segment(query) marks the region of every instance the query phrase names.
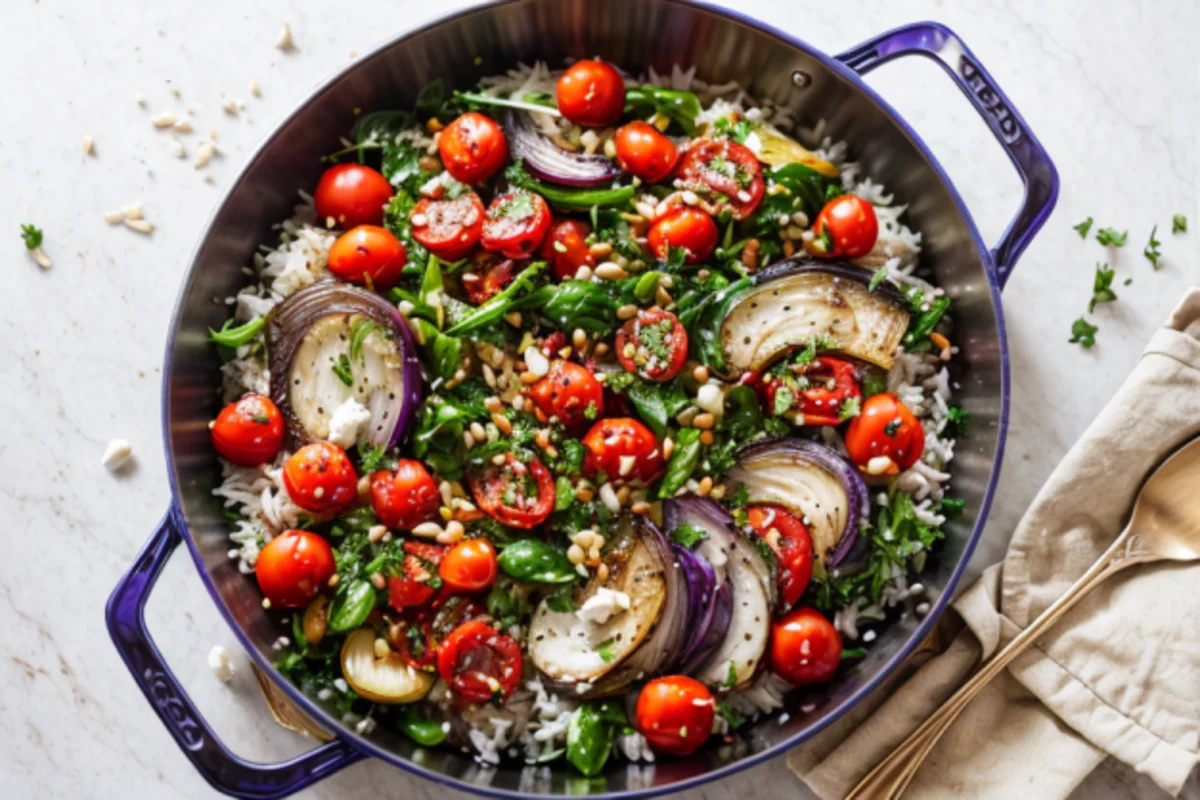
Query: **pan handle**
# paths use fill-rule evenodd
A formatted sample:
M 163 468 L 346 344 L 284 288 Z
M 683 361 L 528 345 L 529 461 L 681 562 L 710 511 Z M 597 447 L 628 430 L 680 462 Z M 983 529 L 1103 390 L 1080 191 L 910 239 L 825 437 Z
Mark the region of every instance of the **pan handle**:
M 181 749 L 204 778 L 217 790 L 230 796 L 260 800 L 282 797 L 297 791 L 365 757 L 347 743 L 336 739 L 291 760 L 276 764 L 263 764 L 246 761 L 234 754 L 220 741 L 164 661 L 145 625 L 144 606 L 164 565 L 181 540 L 178 525 L 173 513 L 169 511 L 110 597 L 106 607 L 106 621 L 112 639 L 139 687 Z
M 1058 174 L 1048 154 L 1016 108 L 957 34 L 939 22 L 921 22 L 894 29 L 835 57 L 861 76 L 895 58 L 912 54 L 919 54 L 933 59 L 945 69 L 980 114 L 1009 156 L 1026 187 L 1022 206 L 991 252 L 998 284 L 1003 287 L 1020 255 L 1044 223 L 1055 205 L 1059 188 Z

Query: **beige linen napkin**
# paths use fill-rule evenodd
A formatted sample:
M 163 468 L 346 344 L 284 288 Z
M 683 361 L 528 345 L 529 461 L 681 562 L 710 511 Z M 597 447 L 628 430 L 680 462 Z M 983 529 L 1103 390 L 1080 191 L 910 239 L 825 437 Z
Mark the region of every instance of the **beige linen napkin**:
M 1129 764 L 1175 796 L 1198 760 L 1200 721 L 1200 565 L 1154 565 L 1133 568 L 1098 588 L 975 699 L 937 745 L 910 785 L 908 796 L 916 798 L 1048 798 L 1065 796 L 1109 755 Z M 1126 382 L 1052 474 L 1017 527 L 1004 562 L 993 566 L 959 598 L 938 629 L 951 644 L 941 653 L 909 665 L 906 672 L 841 721 L 789 755 L 788 765 L 823 798 L 840 798 L 958 688 L 980 661 L 997 651 L 1065 591 L 1108 546 L 1121 529 L 1143 477 L 1178 446 L 1200 433 L 1200 290 L 1191 289 L 1152 340 Z

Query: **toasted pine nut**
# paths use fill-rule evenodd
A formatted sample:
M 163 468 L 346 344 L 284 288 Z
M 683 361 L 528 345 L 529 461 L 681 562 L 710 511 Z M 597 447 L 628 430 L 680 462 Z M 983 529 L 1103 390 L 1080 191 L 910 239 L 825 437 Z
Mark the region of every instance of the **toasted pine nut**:
M 708 412 L 704 412 L 696 415 L 692 421 L 692 425 L 703 430 L 711 429 L 715 423 L 715 418 L 713 414 Z
M 330 588 L 334 588 L 339 584 L 339 574 L 335 573 L 331 575 L 327 582 L 327 586 Z
M 609 575 L 609 568 L 603 561 L 596 567 L 596 576 L 601 581 L 606 581 Z
M 712 491 L 713 485 L 712 477 L 706 476 L 700 480 L 698 488 L 698 494 L 702 496 L 707 496 Z
M 693 377 L 696 382 L 702 384 L 706 383 L 709 378 L 709 369 L 703 365 L 698 365 L 693 371 Z
M 383 525 L 375 525 L 370 528 L 368 532 L 368 542 L 375 543 L 379 542 L 388 531 L 387 527 Z
M 434 538 L 443 532 L 443 528 L 435 522 L 425 522 L 417 525 L 411 531 L 413 535 L 424 538 Z
M 511 421 L 505 416 L 495 412 L 492 416 L 492 421 L 504 436 L 512 435 L 513 427 Z
M 616 497 L 620 505 L 624 506 L 628 504 L 630 499 L 631 493 L 630 487 L 626 485 L 619 488 L 616 492 Z
M 931 332 L 929 337 L 934 346 L 939 350 L 944 350 L 950 347 L 950 342 L 945 336 L 937 332 Z
M 634 514 L 644 515 L 649 513 L 651 507 L 649 503 L 645 501 L 640 501 L 635 503 L 630 507 Z
M 370 577 L 371 584 L 377 589 L 383 589 L 386 585 L 387 582 L 384 576 L 378 572 L 374 572 Z
M 703 430 L 699 438 L 701 443 L 706 446 L 711 446 L 715 440 L 715 436 L 710 428 L 709 430 Z
M 575 495 L 576 499 L 584 503 L 590 502 L 594 497 L 594 491 L 589 488 L 585 487 L 576 490 Z
M 487 410 L 492 413 L 497 413 L 502 409 L 503 405 L 501 400 L 498 397 L 492 396 L 484 399 L 484 405 Z
M 600 258 L 605 257 L 611 254 L 613 250 L 612 245 L 606 242 L 600 242 L 589 246 L 589 254 L 594 257 Z
M 755 270 L 757 266 L 757 257 L 760 244 L 759 239 L 752 238 L 747 240 L 741 253 L 741 263 L 749 270 Z
M 669 459 L 674 450 L 675 446 L 674 442 L 670 437 L 666 437 L 663 441 L 662 446 L 663 459 Z
M 572 338 L 572 343 L 576 350 L 583 350 L 588 341 L 586 332 L 582 328 L 577 328 L 573 331 Z
M 600 357 L 604 356 L 609 350 L 608 344 L 604 342 L 598 342 L 595 347 L 593 352 L 595 356 Z
M 638 314 L 638 306 L 634 304 L 627 304 L 618 308 L 616 312 L 618 319 L 623 320 L 629 320 Z
M 713 499 L 720 500 L 725 496 L 727 489 L 725 484 L 717 484 L 711 489 L 710 495 Z
M 593 271 L 595 276 L 604 280 L 619 280 L 628 277 L 628 273 L 622 267 L 615 263 L 610 261 L 599 265 Z

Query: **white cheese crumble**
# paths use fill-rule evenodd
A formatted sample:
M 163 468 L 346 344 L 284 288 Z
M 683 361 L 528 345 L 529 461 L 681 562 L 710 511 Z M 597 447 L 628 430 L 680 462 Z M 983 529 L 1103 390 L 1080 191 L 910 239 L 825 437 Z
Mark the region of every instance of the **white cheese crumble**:
M 335 409 L 330 419 L 328 439 L 345 449 L 349 449 L 356 444 L 364 425 L 371 419 L 371 413 L 368 409 L 353 398 L 349 398 Z
M 132 446 L 129 441 L 122 439 L 115 439 L 110 441 L 105 450 L 101 460 L 102 465 L 112 471 L 116 471 L 129 461 L 132 456 Z
M 216 645 L 209 651 L 207 661 L 215 676 L 223 683 L 231 683 L 236 671 L 230 654 L 224 646 Z
M 629 610 L 631 604 L 630 597 L 626 593 L 609 589 L 601 586 L 595 593 L 584 602 L 576 612 L 576 616 L 585 621 L 600 625 L 616 614 Z
M 724 394 L 719 385 L 712 383 L 707 383 L 700 387 L 697 394 L 696 405 L 700 408 L 716 416 L 722 416 L 724 409 Z

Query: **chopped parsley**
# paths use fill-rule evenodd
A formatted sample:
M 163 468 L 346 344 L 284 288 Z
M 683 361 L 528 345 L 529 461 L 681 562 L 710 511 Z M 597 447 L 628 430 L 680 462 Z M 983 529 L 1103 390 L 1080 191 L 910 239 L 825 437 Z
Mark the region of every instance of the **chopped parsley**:
M 865 648 L 860 647 L 854 648 L 844 649 L 841 654 L 841 660 L 843 661 L 853 659 L 862 658 L 866 656 L 867 652 Z
M 727 701 L 722 701 L 716 705 L 716 711 L 726 722 L 730 729 L 736 729 L 745 723 L 746 719 L 736 712 Z
M 1098 331 L 1098 327 L 1088 323 L 1085 318 L 1081 317 L 1073 322 L 1071 330 L 1072 335 L 1068 342 L 1080 344 L 1084 349 L 1092 347 L 1095 343 L 1095 335 Z
M 738 671 L 733 661 L 730 660 L 726 676 L 722 684 L 722 688 L 733 688 L 738 683 Z
M 861 401 L 859 397 L 852 397 L 845 400 L 839 409 L 838 416 L 839 421 L 845 421 L 860 415 L 861 411 Z
M 1111 287 L 1115 274 L 1115 269 L 1106 269 L 1107 265 L 1097 264 L 1093 286 L 1093 294 L 1088 306 L 1088 312 L 1093 314 L 1096 304 L 1112 302 L 1119 299 Z
M 746 140 L 754 130 L 756 124 L 751 121 L 746 119 L 742 119 L 736 122 L 732 122 L 727 116 L 715 121 L 714 128 L 716 135 L 729 138 L 739 143 L 745 143 Z
M 43 231 L 32 224 L 22 224 L 20 227 L 23 240 L 25 245 L 28 250 L 33 250 L 37 248 L 42 244 L 43 238 Z
M 1079 234 L 1082 239 L 1086 239 L 1087 236 L 1093 224 L 1093 218 L 1089 216 L 1087 219 L 1073 227 Z
M 1128 231 L 1118 233 L 1114 228 L 1107 227 L 1100 229 L 1097 233 L 1096 240 L 1101 244 L 1107 246 L 1121 247 L 1125 245 L 1128 235 Z
M 386 447 L 382 445 L 370 445 L 363 443 L 358 446 L 360 462 L 359 470 L 360 474 L 368 474 L 384 468 L 390 468 L 394 465 L 392 460 L 386 456 Z
M 338 378 L 348 387 L 353 385 L 353 374 L 349 358 L 346 353 L 342 353 L 331 367 L 331 369 Z
M 962 514 L 965 506 L 965 500 L 962 498 L 954 498 L 944 497 L 942 501 L 940 510 L 948 517 L 956 517 Z
M 700 528 L 688 523 L 682 523 L 673 529 L 670 533 L 671 540 L 680 545 L 690 549 L 695 547 L 698 543 L 708 538 L 708 534 Z
M 1172 222 L 1172 233 L 1187 233 L 1187 216 L 1180 214 L 1174 214 Z
M 948 407 L 946 416 L 948 423 L 952 425 L 957 436 L 963 435 L 966 430 L 966 425 L 969 419 L 969 413 L 958 405 Z
M 822 225 L 820 232 L 822 252 L 829 254 L 833 253 L 834 247 L 834 242 L 833 237 L 827 225 Z
M 663 319 L 649 325 L 642 325 L 638 333 L 639 345 L 660 362 L 668 362 L 671 358 L 671 350 L 666 341 L 673 331 L 674 323 L 672 319 Z
M 599 412 L 597 405 L 594 401 L 589 401 L 588 406 L 584 409 L 583 416 L 590 421 L 597 419 Z
M 233 327 L 233 319 L 227 320 L 219 331 L 210 330 L 210 340 L 221 346 L 235 348 L 248 344 L 257 334 L 266 322 L 266 317 L 259 317 L 240 326 Z
M 794 406 L 795 402 L 795 397 L 791 389 L 784 386 L 780 386 L 774 391 L 772 406 L 772 413 L 777 416 L 782 416 Z
M 1154 270 L 1158 270 L 1159 266 L 1158 262 L 1161 254 L 1158 248 L 1162 243 L 1156 239 L 1157 226 L 1155 225 L 1152 229 L 1148 242 L 1144 249 L 1143 253 L 1146 259 L 1151 263 Z
M 617 656 L 616 643 L 614 639 L 608 639 L 600 644 L 597 648 L 597 652 L 605 664 L 613 662 Z
M 533 215 L 536 211 L 530 192 L 520 191 L 512 194 L 510 198 L 500 206 L 498 210 L 500 215 L 506 218 L 514 220 L 523 220 Z

